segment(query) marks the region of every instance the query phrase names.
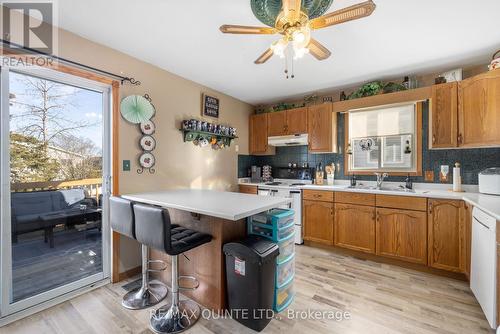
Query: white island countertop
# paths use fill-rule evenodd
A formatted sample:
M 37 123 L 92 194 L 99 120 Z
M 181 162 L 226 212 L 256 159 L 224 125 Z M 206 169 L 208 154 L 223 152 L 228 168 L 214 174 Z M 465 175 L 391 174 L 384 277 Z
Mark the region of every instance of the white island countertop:
M 182 189 L 177 190 L 170 190 L 122 195 L 123 198 L 137 202 L 155 205 L 167 208 L 172 208 L 200 214 L 236 221 L 270 209 L 278 207 L 285 204 L 290 203 L 291 199 L 287 198 L 262 196 L 232 192 L 228 192 L 212 190 Z

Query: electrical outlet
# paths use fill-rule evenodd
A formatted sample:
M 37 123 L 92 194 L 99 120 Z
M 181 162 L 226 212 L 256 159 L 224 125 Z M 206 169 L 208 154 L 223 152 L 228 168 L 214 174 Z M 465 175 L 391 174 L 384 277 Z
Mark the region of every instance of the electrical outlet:
M 131 169 L 131 164 L 130 160 L 123 160 L 123 168 L 122 166 L 123 171 L 130 171 Z
M 425 181 L 430 182 L 434 182 L 434 171 L 425 171 Z

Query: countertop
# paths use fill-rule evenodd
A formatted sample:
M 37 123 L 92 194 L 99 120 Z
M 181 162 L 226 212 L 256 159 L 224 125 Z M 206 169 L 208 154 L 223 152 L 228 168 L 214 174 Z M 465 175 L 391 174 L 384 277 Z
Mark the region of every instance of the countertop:
M 414 183 L 414 192 L 394 191 L 388 190 L 366 189 L 348 188 L 348 180 L 336 180 L 334 185 L 304 185 L 296 188 L 305 189 L 331 191 L 336 191 L 379 194 L 384 195 L 410 196 L 417 197 L 423 197 L 441 199 L 450 199 L 463 200 L 480 209 L 500 221 L 500 196 L 482 194 L 477 191 L 477 186 L 463 185 L 464 192 L 452 192 L 450 184 L 442 184 Z M 248 182 L 248 179 L 239 179 L 239 184 L 259 186 L 265 186 L 264 183 L 256 183 Z M 390 182 L 384 182 L 385 185 L 396 187 L 402 183 Z M 369 181 L 357 181 L 360 183 L 373 186 L 375 182 Z
M 290 202 L 290 198 L 272 197 L 266 197 L 240 193 L 211 190 L 180 189 L 178 190 L 170 190 L 122 195 L 122 197 L 129 200 L 168 208 L 172 208 L 234 221 L 245 218 L 264 211 L 281 206 Z

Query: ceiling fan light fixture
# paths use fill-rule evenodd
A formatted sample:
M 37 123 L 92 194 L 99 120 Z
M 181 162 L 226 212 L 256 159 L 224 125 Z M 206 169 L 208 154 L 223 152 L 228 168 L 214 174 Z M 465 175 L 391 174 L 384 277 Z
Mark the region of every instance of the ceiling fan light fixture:
M 311 39 L 311 30 L 308 26 L 304 26 L 299 29 L 295 30 L 291 35 L 291 40 L 292 38 L 294 48 L 299 49 L 306 48 L 309 43 Z
M 305 47 L 299 48 L 295 48 L 294 46 L 294 60 L 300 59 L 304 57 L 304 55 L 308 54 L 311 51 L 307 48 Z
M 284 38 L 281 39 L 272 43 L 270 47 L 274 54 L 281 58 L 284 58 L 285 56 L 285 52 L 287 48 L 288 44 L 288 41 Z

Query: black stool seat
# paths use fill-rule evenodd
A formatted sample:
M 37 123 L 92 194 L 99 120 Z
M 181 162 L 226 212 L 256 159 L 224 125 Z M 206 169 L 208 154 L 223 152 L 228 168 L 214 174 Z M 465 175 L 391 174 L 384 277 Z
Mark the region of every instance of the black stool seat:
M 168 209 L 161 208 L 153 206 L 141 204 L 134 204 L 134 210 L 136 221 L 141 223 L 136 223 L 135 231 L 137 240 L 142 243 L 158 250 L 163 251 L 169 255 L 174 256 L 190 250 L 210 241 L 213 236 L 183 227 L 177 224 L 172 224 Z
M 196 231 L 177 225 L 171 225 L 171 242 L 170 249 L 165 249 L 166 253 L 170 255 L 177 255 L 190 250 L 199 246 L 203 244 L 211 241 L 212 237 L 210 235 Z

